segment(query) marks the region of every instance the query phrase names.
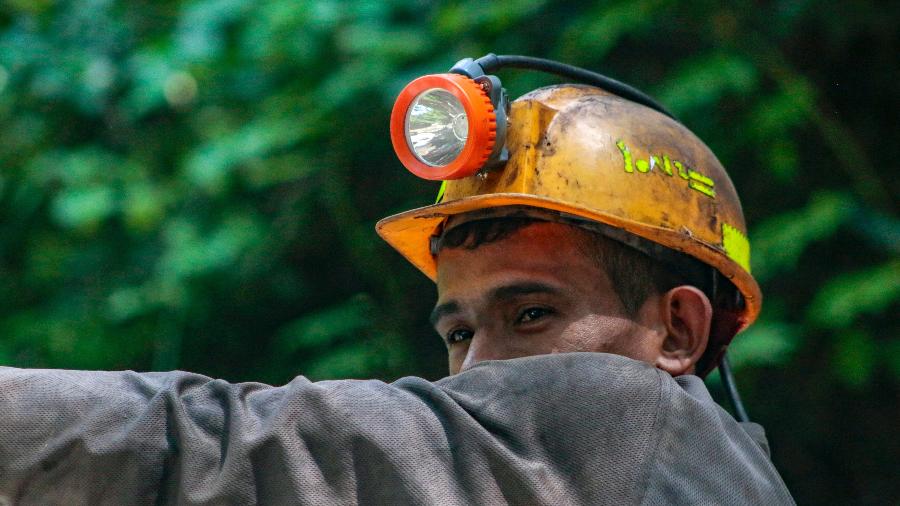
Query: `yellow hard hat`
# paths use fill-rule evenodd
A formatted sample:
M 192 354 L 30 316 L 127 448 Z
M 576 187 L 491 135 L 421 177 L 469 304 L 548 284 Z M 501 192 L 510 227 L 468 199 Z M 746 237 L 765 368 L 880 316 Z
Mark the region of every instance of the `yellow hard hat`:
M 729 176 L 711 151 L 682 124 L 659 112 L 592 86 L 580 85 L 558 85 L 532 91 L 511 103 L 504 145 L 508 151 L 507 163 L 443 183 L 438 203 L 385 218 L 375 226 L 379 235 L 428 277 L 435 281 L 437 268 L 431 239 L 440 236 L 451 218 L 473 212 L 483 213 L 512 207 L 536 209 L 601 225 L 610 237 L 630 243 L 624 236 L 641 238 L 642 242 L 690 256 L 718 271 L 737 288 L 743 300 L 716 323 L 710 337 L 710 347 L 715 349 L 710 370 L 735 334 L 754 321 L 761 307 L 761 292 L 750 272 L 750 253 L 741 206 Z

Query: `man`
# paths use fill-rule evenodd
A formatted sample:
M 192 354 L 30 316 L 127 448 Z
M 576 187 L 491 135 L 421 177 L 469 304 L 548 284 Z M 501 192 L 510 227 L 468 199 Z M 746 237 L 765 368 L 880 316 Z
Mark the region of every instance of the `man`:
M 743 221 L 731 183 L 711 153 L 683 127 L 645 108 L 593 88 L 564 86 L 535 91 L 516 101 L 509 112 L 508 162 L 446 184 L 442 203 L 391 217 L 379 223 L 378 232 L 437 283 L 439 297 L 431 318 L 447 346 L 451 376 L 435 383 L 408 377 L 391 384 L 369 381 L 309 382 L 301 377 L 279 389 L 257 384 L 234 385 L 187 373 L 28 371 L 0 368 L 0 497 L 13 504 L 787 504 L 793 502 L 770 461 L 759 426 L 741 426 L 713 402 L 698 376 L 711 370 L 734 333 L 752 320 L 759 308 L 759 289 L 747 271 Z

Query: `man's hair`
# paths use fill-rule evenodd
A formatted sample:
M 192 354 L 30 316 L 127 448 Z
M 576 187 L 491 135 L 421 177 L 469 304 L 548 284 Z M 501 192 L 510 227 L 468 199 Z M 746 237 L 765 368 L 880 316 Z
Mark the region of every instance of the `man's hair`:
M 666 292 L 670 289 L 681 284 L 692 284 L 666 268 L 662 263 L 651 258 L 642 252 L 599 234 L 573 225 L 569 225 L 577 234 L 583 253 L 589 256 L 608 277 L 628 316 L 635 317 L 641 306 L 649 296 Z M 522 228 L 543 221 L 532 217 L 508 217 L 477 220 L 461 224 L 447 231 L 441 239 L 441 248 L 458 248 L 475 249 L 482 245 L 502 240 Z

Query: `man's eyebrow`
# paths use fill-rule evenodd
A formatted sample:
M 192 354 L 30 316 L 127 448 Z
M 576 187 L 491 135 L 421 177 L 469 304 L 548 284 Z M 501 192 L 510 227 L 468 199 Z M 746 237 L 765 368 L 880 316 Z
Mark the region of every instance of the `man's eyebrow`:
M 559 295 L 563 291 L 552 285 L 539 282 L 523 282 L 497 287 L 490 292 L 490 300 L 508 300 L 523 295 L 542 294 Z
M 460 305 L 454 301 L 449 301 L 449 302 L 441 304 L 435 307 L 429 316 L 429 320 L 433 327 L 435 326 L 441 318 L 450 314 L 457 313 L 461 311 Z
M 489 300 L 509 300 L 522 295 L 544 294 L 557 295 L 561 294 L 562 290 L 549 284 L 538 282 L 521 282 L 497 287 L 490 291 L 489 296 Z M 461 308 L 458 302 L 454 301 L 450 301 L 436 306 L 430 315 L 429 320 L 434 327 L 440 319 L 448 315 L 460 312 Z

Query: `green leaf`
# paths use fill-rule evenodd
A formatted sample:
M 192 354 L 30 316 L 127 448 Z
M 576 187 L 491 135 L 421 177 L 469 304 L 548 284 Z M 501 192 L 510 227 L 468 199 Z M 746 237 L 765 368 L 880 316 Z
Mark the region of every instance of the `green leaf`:
M 261 238 L 261 225 L 251 216 L 235 214 L 224 219 L 211 233 L 202 235 L 198 229 L 197 224 L 187 220 L 177 220 L 169 224 L 163 234 L 167 247 L 160 260 L 158 268 L 162 276 L 176 280 L 189 278 L 234 267 L 242 255 L 248 252 Z
M 564 59 L 578 61 L 583 55 L 599 61 L 606 54 L 625 36 L 639 32 L 648 34 L 652 38 L 659 34 L 646 30 L 662 20 L 658 12 L 673 2 L 662 0 L 632 0 L 620 2 L 615 5 L 601 4 L 576 20 L 563 35 L 563 47 L 562 51 Z
M 148 47 L 131 55 L 127 65 L 127 71 L 133 83 L 129 90 L 129 94 L 123 102 L 125 111 L 133 118 L 139 118 L 158 108 L 162 107 L 166 104 L 165 91 L 165 82 L 174 71 L 171 56 L 158 48 L 152 48 Z
M 193 184 L 213 194 L 225 192 L 225 185 L 232 170 L 239 165 L 265 157 L 274 151 L 285 148 L 301 139 L 311 131 L 311 127 L 305 122 L 298 121 L 298 117 L 290 118 L 261 118 L 228 135 L 221 136 L 198 148 L 188 157 L 185 168 L 186 179 Z M 298 175 L 305 169 L 301 166 L 296 168 Z
M 855 209 L 855 202 L 847 195 L 835 193 L 818 193 L 813 195 L 806 207 L 796 211 L 779 214 L 762 223 L 752 231 L 752 261 L 753 273 L 758 280 L 763 281 L 775 275 L 780 271 L 793 268 L 808 245 L 815 241 L 822 240 L 832 235 L 839 226 L 851 218 Z
M 895 381 L 900 382 L 900 338 L 894 337 L 885 343 L 880 354 L 885 362 Z
M 293 353 L 299 350 L 328 345 L 340 339 L 358 335 L 371 325 L 372 315 L 375 310 L 374 306 L 370 298 L 363 294 L 359 294 L 342 303 L 305 316 L 286 325 L 278 334 L 278 346 L 282 353 Z
M 771 142 L 775 139 L 785 139 L 792 128 L 802 125 L 807 120 L 810 109 L 813 107 L 815 92 L 806 82 L 792 82 L 790 86 L 771 96 L 765 97 L 760 99 L 750 113 L 747 132 L 759 143 L 766 143 Z
M 150 230 L 158 224 L 164 217 L 166 203 L 168 199 L 166 194 L 152 185 L 145 183 L 136 183 L 127 186 L 122 204 L 124 217 L 127 225 L 134 230 L 143 231 Z
M 755 365 L 783 365 L 789 362 L 800 343 L 800 329 L 796 326 L 780 321 L 758 321 L 745 331 L 737 335 L 728 349 L 728 354 L 734 367 L 738 368 Z
M 436 16 L 435 28 L 441 36 L 454 37 L 466 32 L 476 32 L 482 35 L 499 33 L 509 28 L 521 19 L 536 15 L 547 4 L 547 0 L 509 0 L 502 2 L 484 2 L 476 0 L 470 0 L 466 2 L 449 2 L 442 6 Z
M 807 317 L 812 325 L 830 328 L 845 328 L 861 315 L 878 313 L 884 310 L 892 303 L 900 299 L 900 259 L 890 262 L 860 271 L 843 274 L 828 282 L 816 295 L 808 308 Z
M 84 188 L 74 188 L 62 191 L 53 201 L 53 215 L 56 221 L 63 226 L 69 228 L 85 229 L 94 227 L 114 212 L 116 208 L 114 194 L 110 188 L 103 186 Z
M 712 107 L 727 93 L 746 94 L 757 88 L 759 76 L 753 64 L 738 55 L 721 52 L 714 53 L 690 60 L 681 66 L 664 85 L 665 92 L 660 95 L 660 101 L 665 104 L 674 112 L 680 114 L 694 111 L 707 110 Z
M 770 143 L 766 155 L 767 168 L 779 182 L 786 183 L 794 179 L 797 174 L 799 159 L 798 148 L 795 142 L 787 138 L 777 138 Z
M 307 366 L 304 372 L 308 377 L 314 380 L 357 378 L 365 378 L 371 370 L 372 350 L 360 343 L 352 345 L 343 345 L 330 348 L 319 355 Z
M 115 291 L 107 298 L 107 315 L 114 321 L 122 321 L 139 315 L 149 308 L 143 290 L 139 287 L 126 287 Z
M 863 332 L 847 330 L 839 336 L 832 356 L 833 370 L 837 377 L 850 387 L 861 387 L 869 381 L 873 374 L 876 356 L 876 348 L 873 339 Z

